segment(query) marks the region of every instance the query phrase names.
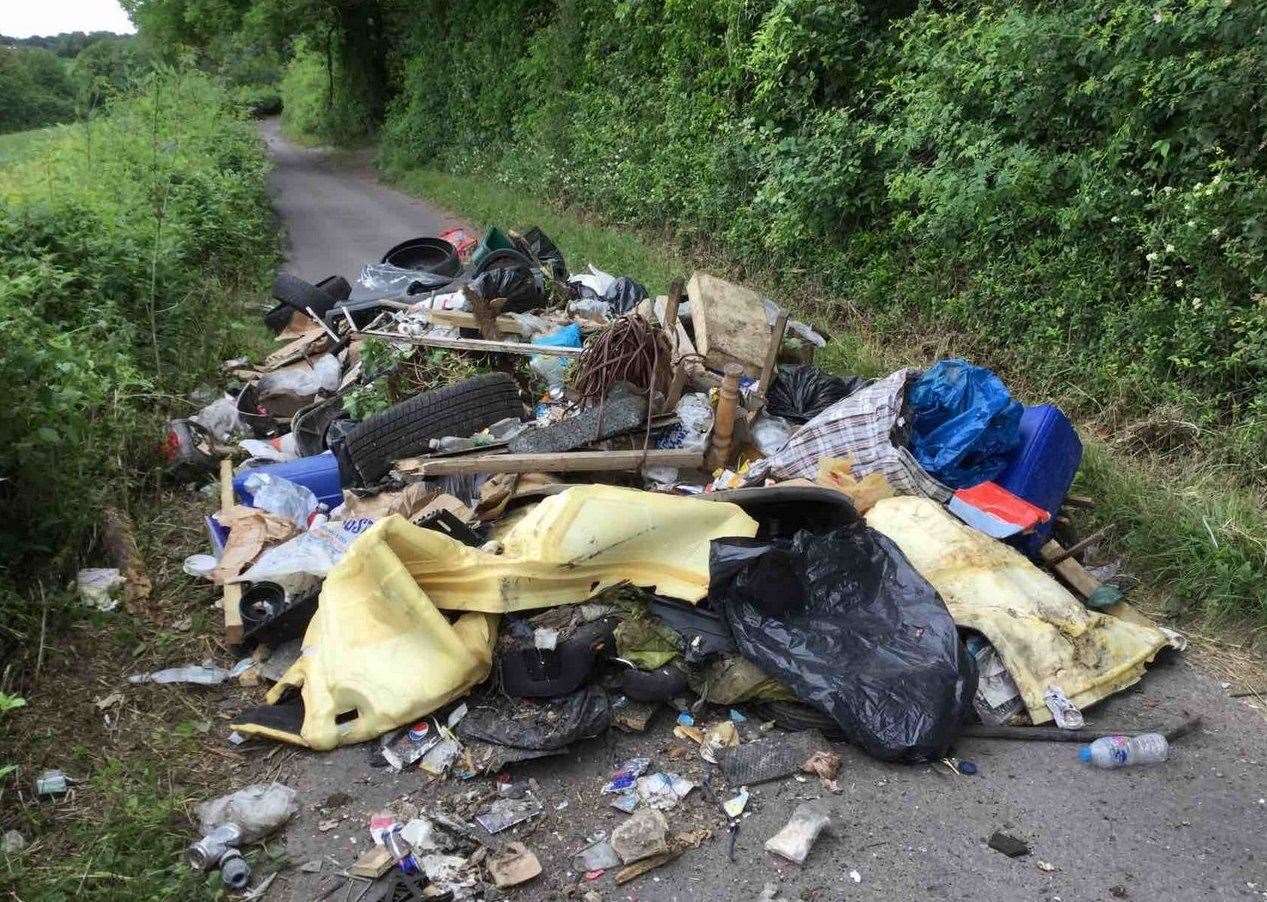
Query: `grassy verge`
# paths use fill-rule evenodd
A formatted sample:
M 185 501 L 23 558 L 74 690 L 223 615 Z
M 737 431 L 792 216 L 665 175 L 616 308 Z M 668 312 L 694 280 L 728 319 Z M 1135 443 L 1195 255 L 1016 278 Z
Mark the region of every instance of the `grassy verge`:
M 15 768 L 0 786 L 0 829 L 19 831 L 29 844 L 19 854 L 0 854 L 0 897 L 29 900 L 211 900 L 224 898 L 217 874 L 196 875 L 181 858 L 196 829 L 195 804 L 250 783 L 270 780 L 278 759 L 237 753 L 223 744 L 225 715 L 252 702 L 247 690 L 234 684 L 205 688 L 128 684 L 127 675 L 201 660 L 212 654 L 223 664 L 226 654 L 208 645 L 207 636 L 218 633 L 212 587 L 181 572 L 183 556 L 206 549 L 201 519 L 208 502 L 186 491 L 152 488 L 134 493 L 132 514 L 138 526 L 137 539 L 155 590 L 141 612 L 84 613 L 71 598 L 49 592 L 50 621 L 69 620 L 66 630 L 46 638 L 39 666 L 26 676 L 26 706 L 0 716 L 0 761 Z M 47 768 L 59 768 L 77 780 L 70 795 L 57 799 L 34 799 L 32 782 Z M 273 864 L 267 848 L 250 853 L 262 877 Z
M 48 128 L 33 129 L 25 131 L 0 134 L 0 168 L 26 160 L 50 141 L 55 139 L 63 130 L 63 126 L 53 126 Z
M 1110 432 L 1095 420 L 1078 423 L 1087 450 L 1076 488 L 1097 500 L 1097 507 L 1074 524 L 1085 533 L 1113 523 L 1106 550 L 1125 554 L 1129 569 L 1151 589 L 1165 593 L 1164 613 L 1177 622 L 1214 624 L 1241 629 L 1241 640 L 1257 640 L 1267 632 L 1267 515 L 1259 498 L 1201 458 L 1157 452 L 1144 430 Z M 903 365 L 921 365 L 964 349 L 954 336 L 920 336 L 916 330 L 881 334 L 844 299 L 827 295 L 800 276 L 737 271 L 722 259 L 678 248 L 666 237 L 634 232 L 572 211 L 562 211 L 503 182 L 411 168 L 389 174 L 400 187 L 434 201 L 478 223 L 513 227 L 537 223 L 558 243 L 573 270 L 589 262 L 614 273 L 634 275 L 654 291 L 663 291 L 672 277 L 699 265 L 733 273 L 783 299 L 796 313 L 824 326 L 834 337 L 818 360 L 828 370 L 874 375 Z M 1049 400 L 1075 406 L 1075 398 L 1050 398 L 1021 371 L 1002 373 L 1021 399 L 1031 403 Z

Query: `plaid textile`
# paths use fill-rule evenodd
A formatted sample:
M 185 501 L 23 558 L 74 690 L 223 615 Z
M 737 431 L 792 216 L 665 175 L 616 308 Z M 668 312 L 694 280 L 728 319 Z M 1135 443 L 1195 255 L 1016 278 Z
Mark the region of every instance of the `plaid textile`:
M 920 466 L 908 449 L 893 445 L 890 435 L 899 418 L 907 382 L 919 376 L 920 370 L 902 369 L 835 403 L 795 432 L 778 453 L 752 465 L 746 477 L 746 485 L 760 485 L 767 477 L 780 481 L 798 478 L 815 479 L 820 459 L 851 457 L 853 474 L 859 478 L 873 472 L 881 472 L 897 494 L 919 495 L 944 503 L 952 497 L 952 491 L 936 480 Z

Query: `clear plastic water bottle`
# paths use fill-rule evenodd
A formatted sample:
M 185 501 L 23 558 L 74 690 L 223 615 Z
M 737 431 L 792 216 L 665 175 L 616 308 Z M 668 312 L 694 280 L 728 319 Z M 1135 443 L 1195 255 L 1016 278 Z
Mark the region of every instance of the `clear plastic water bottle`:
M 1101 737 L 1089 745 L 1082 747 L 1078 753 L 1083 762 L 1091 763 L 1101 768 L 1110 769 L 1140 765 L 1158 764 L 1168 759 L 1169 745 L 1164 736 L 1156 733 L 1149 733 L 1132 737 L 1118 736 Z

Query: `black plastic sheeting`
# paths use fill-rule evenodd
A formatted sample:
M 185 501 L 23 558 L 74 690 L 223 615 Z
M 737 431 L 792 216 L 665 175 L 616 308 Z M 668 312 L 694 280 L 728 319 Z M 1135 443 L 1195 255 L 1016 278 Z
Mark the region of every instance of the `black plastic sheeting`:
M 833 404 L 867 386 L 873 381 L 860 376 L 841 377 L 829 374 L 811 365 L 785 365 L 780 367 L 768 390 L 765 410 L 771 415 L 784 418 L 793 423 L 802 424 L 809 421 Z
M 622 276 L 616 278 L 606 292 L 602 295 L 602 299 L 611 305 L 611 311 L 613 315 L 622 315 L 630 312 L 649 296 L 646 287 L 639 282 L 627 276 Z
M 533 226 L 522 237 L 529 256 L 549 271 L 554 281 L 565 282 L 569 276 L 563 253 L 539 227 Z
M 546 704 L 511 701 L 503 697 L 495 697 L 486 704 L 472 704 L 468 714 L 457 725 L 456 732 L 459 738 L 530 751 L 558 751 L 577 741 L 601 735 L 610 726 L 611 710 L 607 694 L 601 687 L 589 684 L 566 696 Z
M 544 305 L 545 299 L 542 285 L 538 278 L 527 265 L 521 265 L 491 269 L 470 280 L 469 288 L 488 301 L 504 297 L 507 302 L 502 312 L 524 312 Z
M 710 599 L 722 606 L 740 652 L 768 675 L 781 680 L 803 701 L 830 715 L 853 743 L 880 760 L 914 762 L 944 757 L 968 714 L 977 683 L 976 664 L 960 643 L 953 619 L 935 590 L 918 574 L 891 541 L 860 522 L 820 534 L 800 530 L 790 539 L 723 539 L 712 542 L 710 561 Z

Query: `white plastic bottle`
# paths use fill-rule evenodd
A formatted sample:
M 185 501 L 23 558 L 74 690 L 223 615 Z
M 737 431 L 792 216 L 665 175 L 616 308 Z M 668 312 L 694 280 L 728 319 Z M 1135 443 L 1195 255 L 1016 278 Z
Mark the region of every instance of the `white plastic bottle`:
M 1169 746 L 1164 736 L 1156 733 L 1149 733 L 1132 737 L 1118 736 L 1101 737 L 1089 745 L 1082 747 L 1079 752 L 1081 760 L 1106 769 L 1112 769 L 1131 766 L 1155 764 L 1167 761 Z

